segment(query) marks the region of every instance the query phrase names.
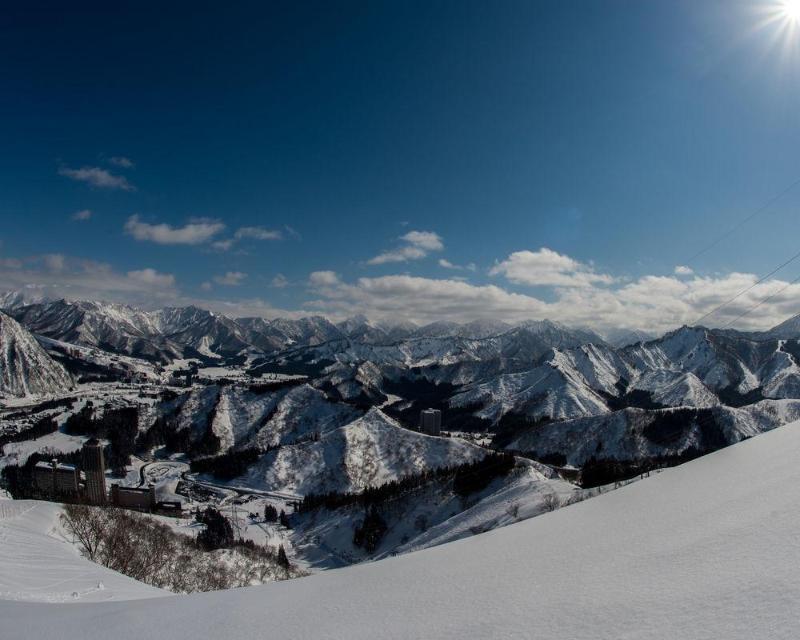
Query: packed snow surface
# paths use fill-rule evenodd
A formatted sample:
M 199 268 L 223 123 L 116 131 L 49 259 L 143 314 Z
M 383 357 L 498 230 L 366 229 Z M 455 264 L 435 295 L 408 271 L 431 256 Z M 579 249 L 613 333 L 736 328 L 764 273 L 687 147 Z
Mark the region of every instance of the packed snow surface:
M 59 505 L 37 501 L 13 501 L 0 498 L 0 599 L 7 601 L 22 601 L 54 603 L 94 602 L 148 598 L 167 595 L 164 591 L 146 585 L 82 558 L 73 545 L 63 538 L 58 521 Z M 12 629 L 4 620 L 0 625 L 0 637 L 7 638 Z M 51 610 L 42 608 L 42 614 Z
M 382 561 L 327 572 L 303 579 L 240 590 L 124 602 L 66 605 L 0 601 L 3 640 L 30 638 L 71 638 L 133 640 L 157 635 L 171 639 L 225 637 L 248 638 L 568 638 L 572 640 L 607 638 L 719 639 L 796 638 L 800 633 L 796 604 L 800 598 L 797 558 L 800 551 L 800 494 L 794 489 L 800 482 L 800 423 L 797 422 L 607 494 L 522 523 L 438 547 Z

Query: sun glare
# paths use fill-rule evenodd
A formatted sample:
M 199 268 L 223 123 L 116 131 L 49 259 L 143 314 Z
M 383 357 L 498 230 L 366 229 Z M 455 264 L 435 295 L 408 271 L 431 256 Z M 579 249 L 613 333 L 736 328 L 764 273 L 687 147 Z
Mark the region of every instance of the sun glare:
M 784 19 L 795 22 L 800 22 L 800 0 L 782 0 L 781 5 L 781 9 Z

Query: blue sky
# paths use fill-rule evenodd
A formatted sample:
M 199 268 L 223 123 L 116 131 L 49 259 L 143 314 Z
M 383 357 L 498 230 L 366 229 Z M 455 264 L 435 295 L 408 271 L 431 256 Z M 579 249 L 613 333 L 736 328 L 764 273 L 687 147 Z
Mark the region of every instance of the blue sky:
M 659 330 L 697 319 L 800 250 L 794 233 L 800 186 L 697 257 L 693 257 L 800 178 L 800 57 L 795 24 L 780 0 L 507 2 L 234 2 L 214 10 L 185 3 L 30 3 L 5 11 L 0 26 L 0 286 L 78 297 L 98 297 L 143 305 L 196 303 L 238 315 L 276 315 L 319 312 L 337 317 L 362 312 L 377 319 L 550 318 L 576 324 L 635 326 Z M 789 286 L 747 317 L 737 317 L 800 275 L 799 260 L 707 320 L 719 326 L 764 327 L 800 311 L 800 287 Z

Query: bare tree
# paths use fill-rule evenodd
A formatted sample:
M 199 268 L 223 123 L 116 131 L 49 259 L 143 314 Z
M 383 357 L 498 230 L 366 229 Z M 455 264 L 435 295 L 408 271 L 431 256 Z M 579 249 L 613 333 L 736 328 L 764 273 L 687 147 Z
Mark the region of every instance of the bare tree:
M 103 542 L 103 536 L 105 520 L 102 510 L 98 509 L 92 509 L 84 505 L 70 504 L 64 506 L 64 511 L 60 517 L 63 527 L 72 537 L 74 542 L 77 543 L 82 552 L 89 560 L 96 561 L 99 550 Z
M 559 497 L 553 492 L 546 495 L 542 502 L 543 507 L 547 511 L 554 511 L 561 507 L 561 501 Z
M 243 540 L 224 552 L 229 555 L 224 563 L 220 557 L 221 551 L 204 552 L 192 538 L 175 532 L 167 525 L 145 515 L 114 508 L 98 508 L 81 505 L 67 505 L 61 517 L 64 528 L 87 558 L 145 583 L 180 593 L 223 589 L 291 578 L 302 574 L 274 549 L 257 546 Z

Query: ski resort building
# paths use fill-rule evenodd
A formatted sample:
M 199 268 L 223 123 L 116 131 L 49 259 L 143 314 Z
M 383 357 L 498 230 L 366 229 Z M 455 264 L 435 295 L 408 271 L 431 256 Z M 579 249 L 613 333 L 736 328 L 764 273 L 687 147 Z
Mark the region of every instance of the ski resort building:
M 77 496 L 80 491 L 80 475 L 76 466 L 65 464 L 60 464 L 55 459 L 51 462 L 38 462 L 34 468 L 34 482 L 37 489 L 47 496 Z
M 420 431 L 428 435 L 438 436 L 441 432 L 441 410 L 430 409 L 423 410 L 420 415 Z
M 123 487 L 117 484 L 112 484 L 111 489 L 111 502 L 116 506 L 128 509 L 133 509 L 147 511 L 154 511 L 157 507 L 155 486 L 151 484 L 146 488 L 141 488 Z
M 92 438 L 85 443 L 82 451 L 83 461 L 86 483 L 86 495 L 90 504 L 101 505 L 107 503 L 107 492 L 105 478 L 105 466 L 103 450 L 103 446 L 97 438 Z

